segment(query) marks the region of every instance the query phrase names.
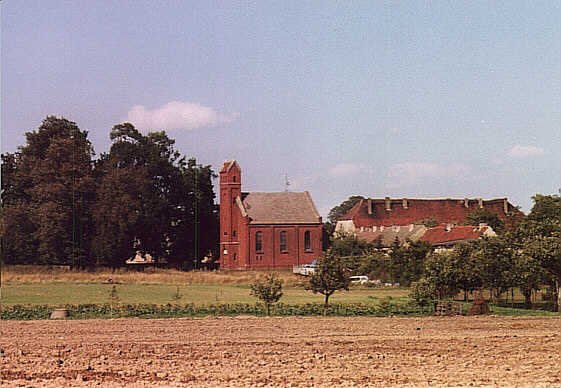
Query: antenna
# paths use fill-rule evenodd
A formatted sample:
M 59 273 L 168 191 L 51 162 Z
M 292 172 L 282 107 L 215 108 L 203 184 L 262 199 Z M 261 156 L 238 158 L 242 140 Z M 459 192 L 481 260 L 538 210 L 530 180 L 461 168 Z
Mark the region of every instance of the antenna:
M 288 176 L 289 175 L 285 174 L 285 192 L 288 192 L 289 190 L 290 182 L 288 178 Z

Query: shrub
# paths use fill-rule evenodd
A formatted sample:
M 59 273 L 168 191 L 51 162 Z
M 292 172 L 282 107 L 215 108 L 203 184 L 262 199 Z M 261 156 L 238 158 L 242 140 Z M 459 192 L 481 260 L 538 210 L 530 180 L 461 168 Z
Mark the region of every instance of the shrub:
M 282 283 L 284 282 L 273 273 L 267 275 L 264 281 L 257 280 L 250 285 L 251 289 L 251 295 L 252 295 L 263 301 L 266 307 L 266 312 L 269 317 L 270 314 L 270 308 L 271 304 L 278 302 L 283 295 L 282 290 Z

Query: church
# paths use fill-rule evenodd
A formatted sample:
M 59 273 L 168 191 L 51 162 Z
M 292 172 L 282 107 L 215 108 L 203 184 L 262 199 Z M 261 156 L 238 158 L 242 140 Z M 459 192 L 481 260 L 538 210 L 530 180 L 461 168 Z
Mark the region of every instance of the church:
M 225 161 L 219 173 L 220 199 L 220 268 L 237 270 L 256 269 L 273 269 L 290 268 L 294 265 L 308 264 L 322 256 L 322 220 L 308 192 L 242 192 L 241 186 L 242 172 L 237 160 Z

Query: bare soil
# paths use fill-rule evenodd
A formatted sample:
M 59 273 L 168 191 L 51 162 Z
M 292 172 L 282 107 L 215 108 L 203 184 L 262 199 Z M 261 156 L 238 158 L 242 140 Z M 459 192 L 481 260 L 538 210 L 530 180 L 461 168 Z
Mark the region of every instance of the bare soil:
M 290 386 L 561 386 L 561 318 L 509 317 L 485 317 L 383 318 L 259 318 L 251 317 L 153 320 L 131 319 L 70 321 L 0 321 L 0 386 Z

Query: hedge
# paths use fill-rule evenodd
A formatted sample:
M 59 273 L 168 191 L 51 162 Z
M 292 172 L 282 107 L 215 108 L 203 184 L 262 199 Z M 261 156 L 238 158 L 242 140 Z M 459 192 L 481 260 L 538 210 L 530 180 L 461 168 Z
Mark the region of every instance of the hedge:
M 254 304 L 243 303 L 202 305 L 188 304 L 123 304 L 119 303 L 113 304 L 106 303 L 104 304 L 86 304 L 74 305 L 70 304 L 53 306 L 49 305 L 3 305 L 0 310 L 0 320 L 32 320 L 49 319 L 52 311 L 57 308 L 64 308 L 68 310 L 70 319 L 116 318 L 125 317 L 152 318 L 168 318 L 214 316 L 230 316 L 243 315 L 266 316 L 265 305 L 260 303 Z M 418 306 L 407 304 L 382 303 L 378 305 L 359 303 L 337 304 L 330 304 L 326 312 L 323 304 L 312 303 L 302 304 L 287 304 L 279 303 L 271 305 L 271 315 L 276 316 L 378 316 L 401 315 L 425 315 L 427 311 Z

